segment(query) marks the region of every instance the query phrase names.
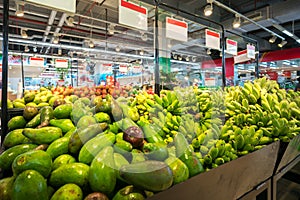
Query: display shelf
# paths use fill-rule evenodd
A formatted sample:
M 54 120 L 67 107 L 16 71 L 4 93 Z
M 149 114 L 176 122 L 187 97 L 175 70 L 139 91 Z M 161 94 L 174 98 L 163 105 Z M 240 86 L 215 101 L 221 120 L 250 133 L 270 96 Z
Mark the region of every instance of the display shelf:
M 248 192 L 253 190 L 260 184 L 271 178 L 277 158 L 279 146 L 279 142 L 274 142 L 264 148 L 244 156 L 220 166 L 207 172 L 198 175 L 182 183 L 178 184 L 167 190 L 159 193 L 149 198 L 149 200 L 165 200 L 169 199 L 178 200 L 186 199 L 193 200 L 199 199 L 200 196 L 202 200 L 221 199 L 238 199 Z
M 243 197 L 239 198 L 239 200 L 254 200 L 258 199 L 271 200 L 272 190 L 272 183 L 271 179 L 268 179 L 268 180 L 260 184 L 253 190 L 244 195 Z
M 9 119 L 15 116 L 19 116 L 23 115 L 24 108 L 10 108 L 12 109 L 8 109 L 8 119 Z M 0 109 L 0 118 L 2 114 L 1 111 L 1 107 Z

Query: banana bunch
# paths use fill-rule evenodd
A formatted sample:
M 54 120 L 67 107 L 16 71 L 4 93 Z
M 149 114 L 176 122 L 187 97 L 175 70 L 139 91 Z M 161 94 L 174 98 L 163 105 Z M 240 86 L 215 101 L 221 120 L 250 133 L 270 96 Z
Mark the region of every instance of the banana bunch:
M 161 93 L 161 97 L 157 96 L 159 95 L 154 95 L 155 101 L 164 109 L 168 112 L 170 112 L 175 115 L 181 115 L 183 112 L 182 107 L 184 106 L 181 104 L 180 103 L 176 93 L 173 91 L 166 90 L 162 90 Z

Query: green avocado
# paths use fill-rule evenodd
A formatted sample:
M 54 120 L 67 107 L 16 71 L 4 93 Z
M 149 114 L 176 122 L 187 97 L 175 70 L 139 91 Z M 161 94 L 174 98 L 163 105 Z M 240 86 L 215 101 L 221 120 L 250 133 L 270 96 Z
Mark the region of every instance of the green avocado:
M 48 147 L 46 151 L 51 157 L 53 159 L 54 159 L 59 156 L 63 154 L 69 153 L 68 152 L 68 150 L 69 138 L 65 137 L 62 137 L 52 142 Z
M 8 121 L 8 129 L 11 130 L 20 129 L 25 127 L 26 123 L 26 121 L 24 117 L 22 116 L 16 116 L 12 118 Z
M 23 130 L 24 129 L 16 129 L 14 130 L 9 132 L 4 139 L 3 144 L 4 147 L 8 149 L 9 148 L 17 145 L 22 144 L 30 143 L 30 140 L 22 134 Z
M 189 178 L 189 171 L 187 166 L 179 159 L 175 157 L 170 157 L 166 159 L 165 162 L 170 168 L 172 170 L 173 178 L 173 183 L 174 185 L 185 181 Z
M 35 117 L 38 113 L 39 112 L 37 108 L 38 107 L 30 106 L 26 106 L 24 109 L 23 114 L 23 118 L 24 116 L 25 120 L 30 120 Z
M 27 123 L 25 127 L 28 128 L 35 128 L 41 124 L 40 113 L 38 114 L 32 119 Z
M 56 160 L 53 161 L 52 170 L 54 170 L 63 165 L 71 163 L 75 163 L 76 161 L 76 159 L 72 156 L 68 154 L 65 154 L 61 155 L 54 159 Z
M 65 133 L 74 128 L 75 128 L 74 124 L 73 123 L 70 119 L 53 119 L 51 120 L 50 121 L 50 125 L 56 127 L 60 128 L 61 129 L 63 133 Z
M 16 177 L 6 177 L 8 178 L 1 179 L 0 182 L 0 199 L 3 200 L 11 200 L 12 192 L 12 188 L 15 178 Z
M 75 184 L 71 183 L 67 184 L 66 184 L 59 188 L 53 195 L 50 200 L 82 200 L 83 196 L 83 193 L 80 187 Z
M 37 129 L 29 128 L 25 128 L 23 131 L 23 135 L 24 135 L 30 139 L 33 143 L 38 144 L 49 144 L 53 142 L 55 140 L 61 137 L 62 137 L 62 131 L 60 128 L 54 127 L 44 127 Z
M 114 196 L 112 200 L 133 200 L 131 199 L 138 200 L 144 200 L 145 198 L 142 193 L 144 192 L 136 188 L 132 185 L 129 185 L 124 188 L 120 189 Z
M 57 106 L 54 110 L 54 117 L 58 119 L 66 119 L 70 118 L 70 115 L 72 111 L 73 105 L 70 103 L 66 104 L 64 104 Z
M 12 200 L 24 200 L 29 198 L 32 200 L 43 200 L 48 199 L 48 195 L 46 179 L 40 174 L 37 171 L 33 170 L 26 170 L 17 176 L 16 180 L 14 182 L 12 189 Z
M 97 123 L 95 118 L 92 116 L 87 115 L 82 117 L 81 117 L 78 122 L 77 124 L 77 128 L 79 129 L 83 128 L 87 128 L 89 126 Z

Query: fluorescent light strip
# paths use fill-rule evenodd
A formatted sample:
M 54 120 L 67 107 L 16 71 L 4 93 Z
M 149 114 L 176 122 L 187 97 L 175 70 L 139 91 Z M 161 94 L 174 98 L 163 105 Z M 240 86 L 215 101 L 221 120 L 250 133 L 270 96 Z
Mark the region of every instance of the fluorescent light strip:
M 291 37 L 295 36 L 290 32 L 286 30 L 283 30 L 282 32 Z
M 300 39 L 295 40 L 300 44 Z

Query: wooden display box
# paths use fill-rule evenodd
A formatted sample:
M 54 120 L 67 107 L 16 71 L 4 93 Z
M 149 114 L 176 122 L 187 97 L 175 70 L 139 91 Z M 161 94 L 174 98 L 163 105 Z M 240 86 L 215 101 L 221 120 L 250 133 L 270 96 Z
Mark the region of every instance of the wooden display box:
M 294 138 L 288 143 L 280 142 L 279 152 L 278 153 L 278 157 L 275 168 L 274 173 L 275 174 L 277 174 L 286 166 L 299 156 L 300 156 L 300 135 L 299 135 Z
M 272 176 L 277 158 L 279 147 L 279 141 L 268 145 L 264 148 L 227 163 L 209 171 L 198 175 L 182 183 L 176 185 L 165 191 L 158 193 L 148 199 L 151 200 L 166 200 L 170 199 L 175 200 L 183 200 L 181 199 L 196 200 L 201 199 L 201 200 L 224 199 L 229 200 L 238 199 L 248 192 L 254 189 L 258 185 L 269 179 Z

